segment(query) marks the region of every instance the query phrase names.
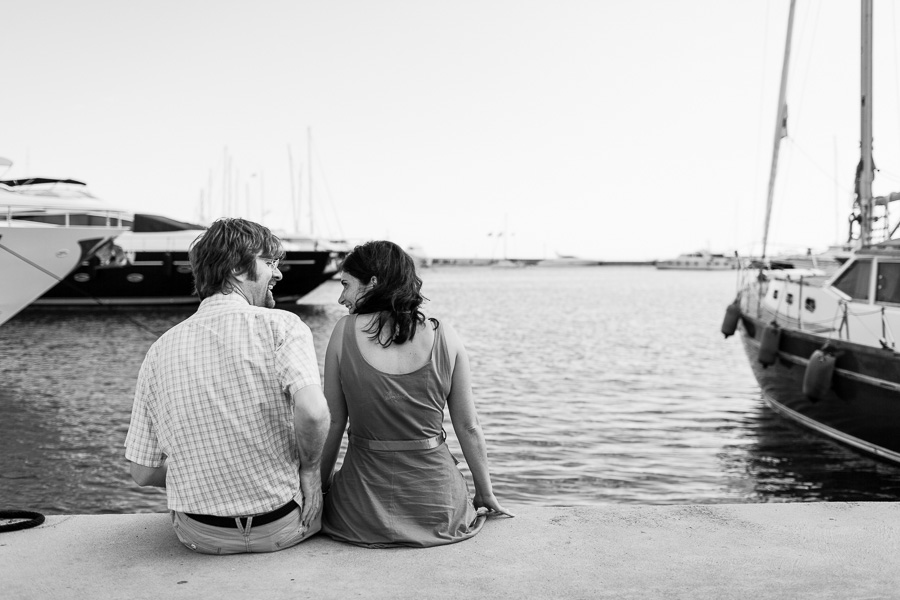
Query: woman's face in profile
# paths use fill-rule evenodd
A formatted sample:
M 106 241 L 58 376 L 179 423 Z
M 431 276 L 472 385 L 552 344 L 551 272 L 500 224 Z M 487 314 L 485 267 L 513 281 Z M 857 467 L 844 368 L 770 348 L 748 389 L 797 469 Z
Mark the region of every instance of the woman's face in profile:
M 357 302 L 362 295 L 371 288 L 371 285 L 364 285 L 360 280 L 346 272 L 341 272 L 340 279 L 342 290 L 338 302 L 349 310 L 350 314 L 355 314 Z

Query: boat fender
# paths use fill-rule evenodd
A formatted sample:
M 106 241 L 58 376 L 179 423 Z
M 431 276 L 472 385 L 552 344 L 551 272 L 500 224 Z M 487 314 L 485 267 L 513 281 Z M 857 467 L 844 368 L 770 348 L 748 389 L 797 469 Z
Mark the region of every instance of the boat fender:
M 808 362 L 804 376 L 802 391 L 810 400 L 814 402 L 826 399 L 830 390 L 835 366 L 836 356 L 829 352 L 827 348 L 823 348 L 813 352 Z
M 726 339 L 735 333 L 740 316 L 740 307 L 739 300 L 737 299 L 728 306 L 721 327 L 721 332 Z
M 778 349 L 780 341 L 781 329 L 774 321 L 763 329 L 758 356 L 758 361 L 765 367 L 773 365 L 778 355 Z

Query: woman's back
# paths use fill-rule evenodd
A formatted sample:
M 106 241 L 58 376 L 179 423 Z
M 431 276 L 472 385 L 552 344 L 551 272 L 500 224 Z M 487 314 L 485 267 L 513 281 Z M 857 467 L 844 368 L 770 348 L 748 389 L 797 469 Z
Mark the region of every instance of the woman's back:
M 371 326 L 374 315 L 357 316 L 351 325 L 355 332 L 356 343 L 362 355 L 368 363 L 376 369 L 384 373 L 397 375 L 410 373 L 422 367 L 432 358 L 437 326 L 435 321 L 429 320 L 417 326 L 415 337 L 401 344 L 392 343 L 386 347 L 380 342 L 387 338 L 390 328 L 386 326 L 381 335 L 382 340 L 372 340 Z
M 405 440 L 429 438 L 441 434 L 446 398 L 451 388 L 452 366 L 442 328 L 437 321 L 428 321 L 420 327 L 414 339 L 403 344 L 392 344 L 386 348 L 368 338 L 372 335 L 367 332 L 369 320 L 368 315 L 351 315 L 345 323 L 340 364 L 340 379 L 346 401 L 352 435 L 373 440 Z

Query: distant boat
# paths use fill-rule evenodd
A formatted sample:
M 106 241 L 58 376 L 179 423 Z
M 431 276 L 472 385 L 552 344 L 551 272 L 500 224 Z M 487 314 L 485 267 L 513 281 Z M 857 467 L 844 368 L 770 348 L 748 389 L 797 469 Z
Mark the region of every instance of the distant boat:
M 543 267 L 559 267 L 582 266 L 595 266 L 599 264 L 600 261 L 580 258 L 573 256 L 559 255 L 557 258 L 541 260 L 536 263 L 536 266 Z
M 704 270 L 732 270 L 737 268 L 739 263 L 736 257 L 729 257 L 722 254 L 714 254 L 707 251 L 699 251 L 693 253 L 683 254 L 674 259 L 657 261 L 655 265 L 657 269 Z
M 427 268 L 432 266 L 434 260 L 425 251 L 421 245 L 411 245 L 406 248 L 407 254 L 414 260 L 418 268 Z
M 491 262 L 490 265 L 493 268 L 521 268 L 526 266 L 526 262 L 508 259 L 502 259 L 495 261 Z
M 126 230 L 131 214 L 121 209 L 113 207 L 88 193 L 83 184 L 74 180 L 33 178 L 0 181 L 0 270 L 6 282 L 0 288 L 0 324 L 4 323 L 64 278 L 99 251 L 108 249 L 115 237 Z M 7 159 L 2 159 L 3 167 L 13 164 Z
M 751 259 L 748 266 L 752 268 L 779 269 L 796 269 L 819 270 L 824 274 L 832 274 L 851 258 L 856 248 L 855 244 L 846 243 L 829 246 L 824 252 L 813 253 L 809 251 L 804 254 L 785 254 L 777 255 L 765 260 Z

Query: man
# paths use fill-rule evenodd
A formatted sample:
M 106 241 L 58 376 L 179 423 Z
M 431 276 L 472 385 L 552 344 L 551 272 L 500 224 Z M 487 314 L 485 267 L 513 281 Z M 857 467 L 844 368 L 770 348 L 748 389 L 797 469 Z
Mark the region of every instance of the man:
M 175 532 L 182 543 L 196 552 L 215 554 L 276 551 L 299 543 L 320 530 L 322 499 L 320 473 L 321 455 L 329 421 L 310 329 L 293 313 L 274 309 L 271 289 L 282 277 L 277 265 L 284 252 L 280 242 L 266 227 L 241 219 L 220 219 L 194 242 L 189 255 L 200 305 L 196 313 L 161 336 L 148 351 L 138 377 L 130 425 L 125 444 L 132 476 L 139 485 L 165 487 Z

